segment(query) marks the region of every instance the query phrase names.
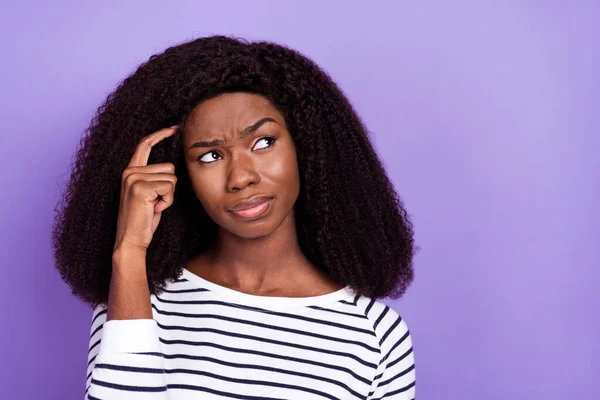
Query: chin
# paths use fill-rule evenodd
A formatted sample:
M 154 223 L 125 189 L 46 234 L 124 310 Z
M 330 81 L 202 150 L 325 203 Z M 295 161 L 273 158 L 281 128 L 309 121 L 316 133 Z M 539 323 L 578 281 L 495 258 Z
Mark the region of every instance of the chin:
M 280 224 L 274 224 L 273 221 L 264 220 L 259 223 L 252 223 L 236 222 L 220 225 L 221 229 L 223 229 L 235 236 L 246 239 L 255 239 L 268 236 L 274 232 Z
M 286 210 L 285 204 L 281 204 L 276 200 L 265 214 L 257 219 L 247 220 L 235 216 L 227 211 L 221 211 L 210 216 L 213 221 L 218 225 L 220 230 L 226 231 L 229 234 L 240 238 L 249 239 L 256 239 L 269 236 L 279 229 L 284 222 L 291 217 L 294 218 L 294 209 L 293 204 L 287 212 L 282 212 L 282 205 Z
M 225 215 L 218 225 L 223 229 L 235 236 L 246 239 L 255 239 L 268 236 L 276 231 L 290 215 L 290 213 L 283 215 L 277 212 L 280 209 L 278 207 L 271 210 L 268 214 L 261 218 L 251 221 L 241 221 L 229 215 Z

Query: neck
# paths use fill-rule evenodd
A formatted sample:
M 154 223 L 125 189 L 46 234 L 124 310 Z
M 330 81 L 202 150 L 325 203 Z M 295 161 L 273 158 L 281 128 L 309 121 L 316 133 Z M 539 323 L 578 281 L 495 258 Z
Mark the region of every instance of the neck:
M 247 292 L 258 293 L 267 293 L 287 286 L 313 267 L 302 252 L 298 242 L 294 212 L 292 209 L 280 226 L 268 236 L 250 239 L 242 238 L 220 228 L 215 245 L 206 251 L 205 260 L 208 275 L 225 286 Z

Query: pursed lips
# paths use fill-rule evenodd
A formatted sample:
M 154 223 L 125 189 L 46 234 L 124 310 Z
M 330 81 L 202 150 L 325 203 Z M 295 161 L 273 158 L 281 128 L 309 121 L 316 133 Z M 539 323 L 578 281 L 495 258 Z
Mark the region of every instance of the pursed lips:
M 231 212 L 245 210 L 249 209 L 254 208 L 264 203 L 271 201 L 274 197 L 263 196 L 259 196 L 250 199 L 250 200 L 239 202 L 232 207 L 227 210 Z

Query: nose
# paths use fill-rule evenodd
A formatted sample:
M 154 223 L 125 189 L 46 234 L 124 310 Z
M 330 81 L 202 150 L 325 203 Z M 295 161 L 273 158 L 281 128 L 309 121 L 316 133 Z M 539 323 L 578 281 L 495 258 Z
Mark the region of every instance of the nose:
M 227 189 L 229 192 L 240 191 L 252 184 L 257 185 L 260 181 L 260 177 L 253 163 L 250 155 L 239 154 L 233 157 L 229 165 L 229 171 L 227 183 Z

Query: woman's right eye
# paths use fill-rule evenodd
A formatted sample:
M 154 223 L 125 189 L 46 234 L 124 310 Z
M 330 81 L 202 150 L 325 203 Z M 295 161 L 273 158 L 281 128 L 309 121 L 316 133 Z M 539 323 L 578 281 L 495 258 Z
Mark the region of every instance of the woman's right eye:
M 204 163 L 211 163 L 219 159 L 215 157 L 220 155 L 217 152 L 213 151 L 206 153 L 205 154 L 198 157 L 198 160 Z

